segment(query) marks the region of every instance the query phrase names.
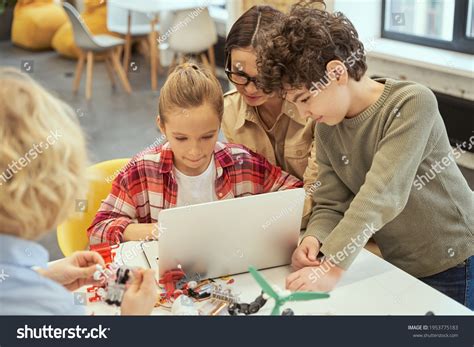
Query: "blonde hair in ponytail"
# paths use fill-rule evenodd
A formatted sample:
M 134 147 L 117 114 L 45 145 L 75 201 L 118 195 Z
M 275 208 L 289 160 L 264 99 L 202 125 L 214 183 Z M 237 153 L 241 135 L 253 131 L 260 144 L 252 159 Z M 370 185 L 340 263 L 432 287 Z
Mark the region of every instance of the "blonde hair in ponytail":
M 207 69 L 193 62 L 186 62 L 176 67 L 170 74 L 160 91 L 159 104 L 160 122 L 164 125 L 169 113 L 177 109 L 188 109 L 198 107 L 208 102 L 215 110 L 221 122 L 223 114 L 223 92 L 220 84 L 216 77 Z

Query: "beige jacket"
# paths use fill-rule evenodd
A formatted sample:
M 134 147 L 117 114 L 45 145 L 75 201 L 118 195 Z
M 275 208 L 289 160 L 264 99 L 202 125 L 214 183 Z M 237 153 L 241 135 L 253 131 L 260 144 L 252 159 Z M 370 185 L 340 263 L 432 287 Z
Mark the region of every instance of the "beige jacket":
M 255 108 L 248 106 L 238 92 L 234 90 L 224 94 L 224 113 L 222 125 L 223 132 L 228 142 L 242 144 L 265 157 L 273 164 L 279 166 L 285 171 L 297 177 L 303 181 L 307 192 L 302 229 L 305 228 L 312 209 L 312 193 L 315 188 L 310 189 L 317 179 L 318 169 L 316 162 L 316 153 L 314 137 L 315 125 L 314 120 L 306 119 L 299 115 L 295 105 L 289 102 L 285 101 L 282 108 L 282 112 L 271 130 L 266 129 L 259 117 Z M 273 144 L 270 138 L 269 131 L 274 138 Z

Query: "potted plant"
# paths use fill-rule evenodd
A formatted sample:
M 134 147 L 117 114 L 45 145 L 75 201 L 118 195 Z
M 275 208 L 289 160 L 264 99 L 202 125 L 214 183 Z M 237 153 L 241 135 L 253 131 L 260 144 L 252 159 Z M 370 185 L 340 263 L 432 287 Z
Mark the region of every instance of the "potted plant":
M 11 30 L 13 18 L 13 11 L 17 1 L 15 0 L 0 0 L 0 41 L 5 40 L 10 40 L 11 36 Z

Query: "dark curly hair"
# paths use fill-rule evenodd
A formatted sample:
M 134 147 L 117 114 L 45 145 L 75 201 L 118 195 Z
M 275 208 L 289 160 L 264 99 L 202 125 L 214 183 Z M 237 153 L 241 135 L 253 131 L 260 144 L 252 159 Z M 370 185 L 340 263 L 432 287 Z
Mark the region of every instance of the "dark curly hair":
M 303 87 L 310 89 L 312 84 L 322 80 L 326 77 L 326 64 L 332 60 L 339 60 L 345 64 L 350 77 L 358 81 L 363 76 L 367 69 L 364 47 L 358 37 L 358 33 L 348 18 L 340 12 L 332 13 L 313 7 L 317 1 L 305 0 L 293 6 L 288 16 L 286 16 L 270 30 L 260 37 L 257 52 L 257 65 L 263 89 L 267 94 L 276 91 L 283 91 L 285 86 L 295 89 Z
M 280 21 L 283 15 L 283 13 L 273 7 L 264 5 L 258 5 L 252 7 L 238 18 L 228 33 L 225 45 L 225 55 L 229 65 L 228 68 L 230 68 L 231 62 L 230 57 L 232 49 L 237 48 L 242 48 L 251 47 L 256 48 L 258 40 L 257 38 L 263 33 L 263 31 L 272 26 L 276 22 Z

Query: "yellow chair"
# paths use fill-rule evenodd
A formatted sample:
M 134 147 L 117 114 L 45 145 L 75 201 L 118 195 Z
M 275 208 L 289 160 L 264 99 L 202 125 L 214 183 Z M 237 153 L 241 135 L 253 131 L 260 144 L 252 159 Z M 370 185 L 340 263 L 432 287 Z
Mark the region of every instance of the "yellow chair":
M 95 215 L 99 208 L 101 203 L 110 193 L 113 181 L 117 175 L 130 161 L 130 159 L 116 159 L 95 164 L 88 168 L 89 186 L 86 199 L 82 200 L 76 200 L 76 212 L 66 221 L 57 227 L 57 237 L 59 246 L 62 252 L 65 256 L 69 256 L 75 251 L 87 249 L 89 242 L 87 233 L 87 229 L 91 224 Z

